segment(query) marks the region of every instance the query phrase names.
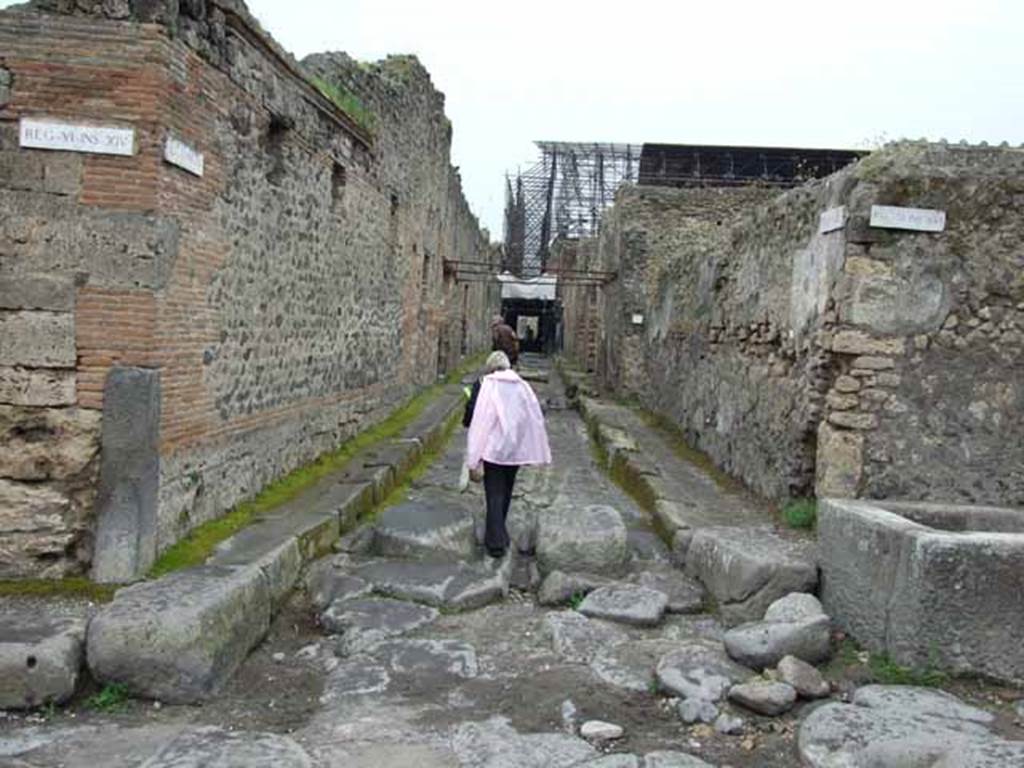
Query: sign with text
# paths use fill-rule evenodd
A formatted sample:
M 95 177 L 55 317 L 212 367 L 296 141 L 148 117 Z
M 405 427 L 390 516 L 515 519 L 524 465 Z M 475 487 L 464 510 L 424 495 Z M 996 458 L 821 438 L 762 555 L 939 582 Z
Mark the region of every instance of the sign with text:
M 164 147 L 164 158 L 167 162 L 179 167 L 199 177 L 203 176 L 204 168 L 204 155 L 189 145 L 171 136 L 167 136 Z
M 871 207 L 870 226 L 881 228 L 899 229 L 929 232 L 940 232 L 945 230 L 946 212 L 941 210 L 874 205 Z
M 846 210 L 844 205 L 839 207 L 828 209 L 821 213 L 819 219 L 819 233 L 823 234 L 843 228 L 846 222 Z
M 22 148 L 43 149 L 125 156 L 134 156 L 134 143 L 135 133 L 133 128 L 124 128 L 77 124 L 58 121 L 29 118 L 22 118 L 20 122 L 19 143 Z

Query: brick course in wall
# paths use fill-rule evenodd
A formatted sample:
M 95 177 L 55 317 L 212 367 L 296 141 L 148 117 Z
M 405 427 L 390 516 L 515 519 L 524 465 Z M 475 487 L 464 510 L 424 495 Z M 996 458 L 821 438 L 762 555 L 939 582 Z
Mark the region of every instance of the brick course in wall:
M 72 475 L 27 482 L 1 454 L 0 577 L 61 575 L 87 571 L 91 556 L 104 386 L 112 366 L 152 367 L 160 372 L 160 484 L 156 511 L 157 551 L 164 550 L 187 532 L 380 418 L 416 389 L 488 343 L 487 321 L 499 298 L 487 285 L 457 286 L 444 279 L 444 259 L 496 259 L 470 210 L 449 161 L 450 127 L 426 71 L 413 59 L 401 58 L 401 78 L 393 77 L 394 61 L 361 71 L 360 94 L 377 115 L 376 135 L 369 135 L 306 80 L 302 68 L 262 31 L 241 3 L 149 4 L 132 17 L 118 4 L 35 3 L 33 9 L 0 12 L 0 288 L 0 402 L 10 429 L 44 420 L 43 455 L 60 451 L 61 435 L 74 427 L 82 466 Z M 16 127 L 23 116 L 135 128 L 135 154 L 125 157 L 21 149 Z M 163 161 L 163 144 L 168 135 L 192 145 L 205 155 L 202 178 Z M 335 65 L 342 77 L 355 66 Z

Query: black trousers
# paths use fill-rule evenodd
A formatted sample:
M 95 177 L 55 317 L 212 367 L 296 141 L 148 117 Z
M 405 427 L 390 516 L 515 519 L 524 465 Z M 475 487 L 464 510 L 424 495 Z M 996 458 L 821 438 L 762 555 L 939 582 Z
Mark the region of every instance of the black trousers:
M 505 553 L 510 544 L 509 536 L 506 527 L 506 521 L 516 477 L 519 467 L 489 463 L 484 461 L 484 485 L 487 510 L 484 543 L 489 554 L 496 557 Z

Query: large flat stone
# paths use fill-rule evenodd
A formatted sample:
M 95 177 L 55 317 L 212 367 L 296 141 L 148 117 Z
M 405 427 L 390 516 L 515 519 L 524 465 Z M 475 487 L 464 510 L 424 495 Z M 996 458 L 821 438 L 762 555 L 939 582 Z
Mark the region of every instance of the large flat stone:
M 614 643 L 600 650 L 592 658 L 589 665 L 594 674 L 601 680 L 609 685 L 623 690 L 648 694 L 656 682 L 655 669 L 660 659 L 678 647 L 678 641 L 658 639 Z
M 720 701 L 734 684 L 745 682 L 753 676 L 753 672 L 730 659 L 720 644 L 712 642 L 693 641 L 682 643 L 659 660 L 656 669 L 657 680 L 662 690 L 683 698 L 698 698 L 710 701 Z
M 632 580 L 643 586 L 665 593 L 668 598 L 666 613 L 700 613 L 703 609 L 706 593 L 704 587 L 696 580 L 677 569 L 667 566 L 652 566 L 633 576 Z
M 543 630 L 550 639 L 555 652 L 567 661 L 588 663 L 600 652 L 608 647 L 628 640 L 628 635 L 622 630 L 614 626 L 598 620 L 592 620 L 574 611 L 549 612 L 544 618 Z
M 803 764 L 813 768 L 831 768 L 838 766 L 926 766 L 957 768 L 1002 768 L 1024 764 L 1024 742 L 1003 740 L 990 730 L 984 713 L 966 705 L 950 695 L 930 690 L 901 687 L 870 686 L 854 704 L 830 703 L 815 709 L 801 723 L 798 740 L 798 748 Z
M 87 636 L 87 660 L 93 676 L 102 683 L 123 683 L 133 695 L 175 703 L 195 703 L 209 698 L 217 693 L 250 651 L 268 632 L 271 611 L 271 596 L 266 577 L 259 567 L 202 566 L 119 590 L 114 600 L 99 611 L 90 624 Z
M 477 677 L 478 665 L 475 649 L 467 643 L 453 639 L 397 639 L 380 642 L 369 651 L 376 658 L 382 660 L 392 676 L 403 676 L 416 679 L 417 684 L 429 686 L 434 680 L 456 678 L 469 679 Z
M 324 691 L 320 698 L 320 704 L 330 705 L 348 697 L 364 696 L 381 693 L 387 690 L 391 680 L 386 667 L 364 657 L 353 657 L 344 661 L 330 672 L 324 684 Z
M 379 594 L 403 600 L 409 600 L 433 606 L 461 610 L 477 608 L 499 599 L 507 592 L 509 571 L 506 567 L 492 571 L 484 563 L 446 562 L 431 562 L 398 560 L 373 562 L 356 568 L 355 575 L 372 585 L 373 591 Z
M 320 615 L 320 622 L 326 631 L 342 635 L 339 647 L 340 655 L 350 655 L 370 647 L 384 639 L 402 635 L 433 622 L 440 614 L 435 608 L 387 598 L 336 600 Z
M 74 694 L 83 665 L 86 622 L 84 618 L 61 617 L 52 619 L 23 611 L 5 610 L 0 613 L 0 709 L 20 709 L 37 707 L 51 702 L 58 704 L 65 702 Z
M 654 626 L 662 620 L 669 598 L 662 592 L 642 586 L 627 584 L 613 584 L 598 588 L 587 595 L 578 608 L 579 612 L 589 617 L 609 620 L 639 626 Z
M 546 606 L 552 606 L 566 604 L 576 597 L 584 596 L 595 589 L 608 583 L 608 578 L 582 573 L 565 573 L 561 571 L 552 571 L 544 578 L 537 595 L 538 604 Z
M 542 571 L 546 573 L 557 570 L 568 572 L 578 571 L 596 573 L 614 572 L 622 567 L 627 557 L 627 530 L 619 512 L 611 507 L 602 505 L 574 506 L 558 504 L 547 510 L 538 519 L 537 561 Z
M 424 558 L 434 560 L 445 558 L 456 560 L 473 558 L 476 550 L 476 543 L 473 519 L 461 508 L 432 501 L 410 501 L 387 509 L 380 513 L 375 524 L 375 550 L 378 554 L 389 557 Z
M 520 734 L 503 718 L 496 717 L 482 722 L 467 723 L 457 727 L 452 735 L 452 745 L 462 768 L 569 768 L 583 764 L 588 760 L 597 758 L 600 754 L 582 739 L 562 733 L 542 733 Z
M 139 768 L 312 768 L 312 761 L 303 749 L 292 739 L 276 734 L 239 731 L 228 731 L 212 726 L 187 729 Z
M 831 622 L 822 610 L 820 604 L 813 596 L 795 592 L 773 603 L 766 612 L 766 620 L 742 624 L 727 631 L 723 639 L 728 654 L 739 663 L 757 669 L 773 667 L 786 656 L 793 656 L 814 665 L 826 661 L 831 654 L 830 639 Z
M 708 527 L 695 531 L 686 556 L 686 572 L 701 581 L 718 603 L 723 619 L 729 624 L 759 620 L 772 602 L 788 593 L 813 591 L 818 581 L 816 557 L 811 543 L 784 539 L 768 527 Z

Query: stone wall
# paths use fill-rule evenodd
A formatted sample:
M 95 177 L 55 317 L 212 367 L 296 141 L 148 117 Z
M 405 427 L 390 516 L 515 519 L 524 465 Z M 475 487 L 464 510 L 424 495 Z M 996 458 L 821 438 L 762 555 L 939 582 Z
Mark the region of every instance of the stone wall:
M 1024 443 L 1007 438 L 1024 430 L 1024 206 L 1024 150 L 903 143 L 885 149 L 830 177 L 775 196 L 765 190 L 624 188 L 601 226 L 598 267 L 619 272 L 603 294 L 604 349 L 597 366 L 605 383 L 669 417 L 719 465 L 765 495 L 779 499 L 810 494 L 1024 505 Z M 872 204 L 938 209 L 947 213 L 946 231 L 931 233 L 870 227 L 868 223 Z M 824 235 L 818 231 L 821 212 L 845 205 L 847 225 Z
M 143 369 L 155 372 L 159 482 L 152 523 L 155 540 L 143 545 L 154 554 L 282 475 L 331 449 L 488 342 L 487 321 L 500 299 L 485 284 L 457 285 L 443 267 L 446 259 L 498 259 L 465 201 L 449 156 L 451 128 L 443 112 L 443 98 L 416 59 L 401 56 L 366 68 L 337 56 L 316 65 L 322 76 L 360 74 L 349 88 L 376 117 L 370 131 L 319 90 L 237 2 L 74 3 L 46 0 L 29 9 L 0 12 L 0 404 L 0 576 L 64 575 L 89 569 L 98 517 L 137 514 L 136 503 L 115 491 L 96 501 L 97 487 L 118 488 L 114 462 L 100 460 L 105 390 L 111 370 Z M 18 121 L 28 116 L 135 129 L 134 155 L 126 157 L 18 148 Z M 163 161 L 163 142 L 170 134 L 204 153 L 205 171 L 199 178 Z

